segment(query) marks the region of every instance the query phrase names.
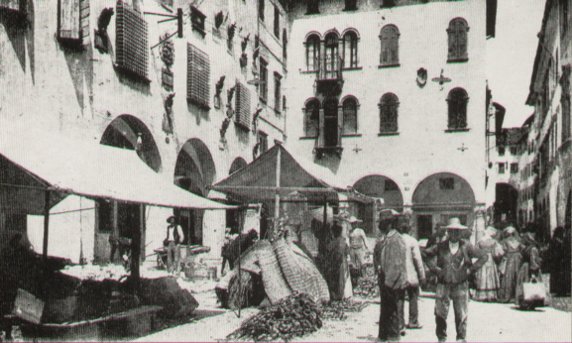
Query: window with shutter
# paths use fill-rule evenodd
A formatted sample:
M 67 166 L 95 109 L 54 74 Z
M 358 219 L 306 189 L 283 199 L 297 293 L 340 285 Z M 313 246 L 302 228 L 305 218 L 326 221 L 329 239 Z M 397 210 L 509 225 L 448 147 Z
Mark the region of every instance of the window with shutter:
M 210 64 L 209 57 L 206 53 L 189 43 L 187 46 L 187 98 L 189 102 L 206 109 L 210 108 L 209 102 L 210 100 Z
M 260 72 L 259 97 L 262 102 L 266 104 L 267 103 L 268 91 L 268 69 L 267 71 L 268 62 L 260 58 Z
M 235 123 L 246 130 L 250 130 L 251 118 L 250 119 L 251 112 L 250 93 L 247 87 L 238 81 L 236 84 L 235 111 Z
M 449 24 L 449 28 L 447 29 L 448 37 L 448 62 L 460 62 L 468 60 L 468 51 L 467 53 L 468 39 L 467 35 L 469 28 L 467 22 L 462 18 L 456 18 L 451 20 Z
M 382 28 L 380 36 L 381 48 L 380 58 L 380 62 L 381 66 L 394 66 L 399 65 L 399 32 L 398 28 L 394 25 L 387 25 Z
M 397 133 L 398 129 L 398 110 L 399 102 L 398 98 L 395 94 L 391 93 L 387 93 L 382 96 L 379 107 L 380 107 L 380 134 L 393 133 Z
M 281 91 L 281 81 L 282 77 L 279 73 L 274 73 L 274 108 L 277 113 L 281 113 L 281 104 L 280 104 L 282 96 Z
M 83 45 L 88 43 L 89 35 L 89 27 L 90 5 L 89 0 L 58 0 L 58 38 L 59 40 Z
M 448 126 L 449 130 L 463 130 L 467 128 L 467 110 L 468 96 L 465 90 L 461 88 L 456 88 L 450 91 L 447 99 L 448 105 Z
M 147 80 L 148 51 L 147 32 L 147 23 L 140 12 L 136 11 L 132 7 L 120 0 L 118 0 L 116 8 L 116 64 L 117 68 L 131 75 Z

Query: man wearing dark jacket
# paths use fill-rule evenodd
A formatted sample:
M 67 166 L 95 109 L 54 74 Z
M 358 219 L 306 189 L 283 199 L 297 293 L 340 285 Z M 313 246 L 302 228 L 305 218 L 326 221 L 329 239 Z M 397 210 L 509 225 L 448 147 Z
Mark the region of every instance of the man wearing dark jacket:
M 393 210 L 386 210 L 388 218 L 382 221 L 387 225 L 380 225 L 381 231 L 388 230 L 384 240 L 379 242 L 375 251 L 375 264 L 377 268 L 380 291 L 380 314 L 378 338 L 382 341 L 399 341 L 401 328 L 400 308 L 404 299 L 405 289 L 407 285 L 406 258 L 406 244 L 401 235 L 397 230 L 399 213 Z
M 457 336 L 456 340 L 465 343 L 468 312 L 468 284 L 469 276 L 481 268 L 487 260 L 487 256 L 468 242 L 461 239 L 468 228 L 461 224 L 458 218 L 451 218 L 446 228 L 448 232 L 448 239 L 424 251 L 429 258 L 435 256 L 436 260 L 428 262 L 428 266 L 438 277 L 435 306 L 436 328 L 436 334 L 439 342 L 445 342 L 447 337 L 447 318 L 451 299 L 453 303 Z M 472 263 L 473 258 L 477 259 L 476 263 Z

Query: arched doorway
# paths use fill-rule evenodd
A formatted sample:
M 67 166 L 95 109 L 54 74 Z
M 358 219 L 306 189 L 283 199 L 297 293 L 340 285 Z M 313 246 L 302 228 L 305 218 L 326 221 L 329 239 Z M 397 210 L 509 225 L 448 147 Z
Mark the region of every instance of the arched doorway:
M 124 246 L 137 230 L 141 230 L 141 256 L 145 256 L 144 252 L 145 246 L 145 205 L 103 200 L 95 200 L 96 212 L 96 222 L 94 258 L 97 262 L 112 262 L 117 263 L 121 261 L 119 246 Z M 159 171 L 161 167 L 161 159 L 158 148 L 151 132 L 141 120 L 131 115 L 124 114 L 117 117 L 107 126 L 100 140 L 101 144 L 135 151 L 142 161 L 155 171 Z
M 517 225 L 517 208 L 518 192 L 515 187 L 507 183 L 497 183 L 495 186 L 495 198 L 493 220 L 495 227 L 502 229 L 509 224 Z
M 208 147 L 199 139 L 194 138 L 188 140 L 183 146 L 178 155 L 174 175 L 174 183 L 178 186 L 200 196 L 207 196 L 208 189 L 215 179 L 216 171 L 214 161 Z M 180 223 L 183 228 L 184 234 L 183 244 L 202 244 L 203 240 L 203 220 L 204 210 L 177 210 L 175 214 L 179 217 Z
M 434 227 L 438 224 L 446 224 L 451 217 L 458 217 L 464 225 L 471 225 L 473 221 L 473 211 L 475 204 L 475 197 L 472 188 L 466 180 L 456 174 L 444 172 L 431 175 L 420 182 L 417 186 L 413 194 L 412 200 L 414 225 L 417 229 L 417 235 L 419 239 L 430 238 L 433 232 Z
M 401 191 L 397 184 L 391 179 L 382 175 L 370 175 L 361 178 L 353 185 L 354 189 L 362 194 L 376 198 L 383 198 L 385 208 L 392 208 L 402 212 L 403 206 L 403 196 Z M 365 230 L 369 233 L 374 233 L 377 226 L 377 213 L 375 203 L 355 203 L 359 217 L 364 221 L 363 224 Z

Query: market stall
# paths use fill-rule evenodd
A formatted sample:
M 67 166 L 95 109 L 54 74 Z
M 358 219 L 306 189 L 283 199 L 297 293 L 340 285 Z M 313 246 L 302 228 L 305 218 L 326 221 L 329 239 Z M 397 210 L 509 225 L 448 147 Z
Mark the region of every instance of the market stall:
M 20 246 L 20 236 L 1 252 L 8 261 L 20 256 L 29 256 L 30 267 L 22 272 L 30 276 L 30 270 L 36 271 L 28 283 L 28 292 L 39 302 L 45 304 L 48 299 L 58 299 L 51 284 L 56 279 L 76 292 L 80 288 L 89 295 L 90 290 L 105 292 L 108 303 L 113 292 L 128 293 L 141 296 L 150 282 L 140 282 L 140 252 L 142 228 L 132 230 L 130 272 L 127 280 L 120 284 L 113 284 L 106 288 L 96 281 L 92 287 L 76 285 L 77 280 L 64 277 L 46 268 L 49 258 L 48 238 L 50 230 L 50 209 L 68 195 L 72 194 L 91 199 L 104 199 L 142 206 L 146 205 L 173 208 L 196 209 L 231 209 L 236 207 L 219 203 L 196 195 L 177 187 L 152 170 L 140 160 L 135 151 L 101 145 L 94 142 L 78 141 L 26 128 L 11 128 L 3 125 L 0 137 L 0 211 L 14 213 L 44 215 L 42 257 L 37 258 Z M 35 324 L 45 326 L 42 305 L 33 316 L 26 318 Z M 67 304 L 60 303 L 61 310 L 82 307 L 66 296 Z M 88 318 L 71 315 L 74 319 L 91 320 L 102 312 L 94 311 Z M 32 307 L 30 301 L 19 304 L 21 313 Z M 14 274 L 14 267 L 9 265 L 2 269 L 2 274 Z M 153 288 L 157 292 L 170 291 L 162 286 Z M 137 308 L 140 304 L 133 302 L 129 309 Z M 23 281 L 16 276 L 14 281 Z M 179 292 L 174 285 L 173 292 Z M 119 306 L 117 311 L 126 309 Z M 173 283 L 164 280 L 164 284 Z

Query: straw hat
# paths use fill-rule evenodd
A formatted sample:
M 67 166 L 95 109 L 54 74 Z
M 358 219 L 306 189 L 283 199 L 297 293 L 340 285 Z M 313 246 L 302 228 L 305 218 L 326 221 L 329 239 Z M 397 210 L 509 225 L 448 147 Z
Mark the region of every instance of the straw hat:
M 380 218 L 381 219 L 389 219 L 400 216 L 401 214 L 395 210 L 393 209 L 384 209 L 379 212 Z
M 363 221 L 359 219 L 352 215 L 353 216 L 350 216 L 347 220 L 348 222 L 352 224 L 356 223 L 360 223 Z
M 445 226 L 446 229 L 451 230 L 466 230 L 469 228 L 466 226 L 461 224 L 459 218 L 455 217 L 449 219 L 449 222 L 447 226 Z
M 168 217 L 166 221 L 167 223 L 171 223 L 171 224 L 176 222 L 176 218 L 175 216 L 171 216 L 169 217 Z

